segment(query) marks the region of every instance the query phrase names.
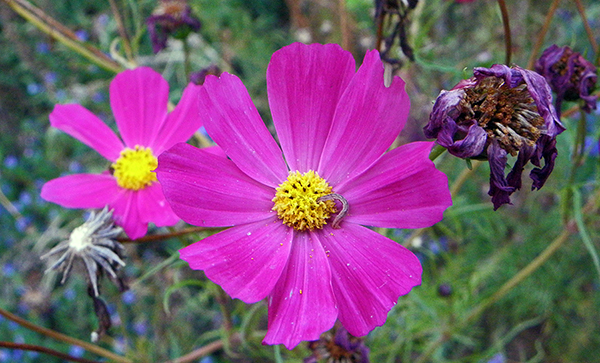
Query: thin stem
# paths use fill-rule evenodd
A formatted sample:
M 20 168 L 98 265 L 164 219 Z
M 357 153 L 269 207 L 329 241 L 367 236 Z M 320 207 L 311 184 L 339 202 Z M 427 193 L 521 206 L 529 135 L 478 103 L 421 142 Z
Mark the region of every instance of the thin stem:
M 134 363 L 129 359 L 118 355 L 98 346 L 60 333 L 50 329 L 39 326 L 17 316 L 1 308 L 0 309 L 0 315 L 28 329 L 60 341 L 70 344 L 79 346 L 88 351 L 118 363 Z
M 176 359 L 166 362 L 167 363 L 186 363 L 196 361 L 200 358 L 208 355 L 216 351 L 223 349 L 225 345 L 223 340 L 217 340 L 217 341 L 210 343 L 187 354 Z M 239 341 L 239 335 L 240 334 L 236 333 L 231 336 L 230 340 Z
M 23 350 L 28 351 L 34 351 L 54 356 L 59 358 L 63 360 L 81 363 L 99 363 L 101 362 L 86 359 L 82 358 L 74 357 L 52 349 L 40 346 L 28 344 L 24 344 L 2 341 L 0 341 L 0 347 L 11 349 Z
M 133 54 L 129 38 L 121 16 L 121 14 L 114 0 L 109 0 L 111 10 L 115 19 L 119 33 L 122 39 L 123 46 L 128 60 L 131 61 L 133 60 Z
M 376 42 L 375 49 L 380 52 L 381 52 L 381 48 L 383 39 L 383 32 L 384 12 L 382 11 L 379 15 L 376 20 L 376 24 L 377 28 L 376 33 Z
M 575 179 L 575 175 L 577 170 L 582 164 L 583 159 L 585 152 L 586 123 L 586 116 L 584 112 L 580 112 L 580 118 L 578 123 L 577 132 L 575 139 L 575 143 L 573 151 L 572 163 L 570 179 L 571 185 Z
M 558 7 L 560 0 L 554 0 L 552 3 L 548 12 L 541 30 L 540 31 L 536 42 L 531 53 L 529 60 L 527 64 L 527 69 L 533 69 L 535 61 L 537 57 L 543 43 L 546 34 L 549 28 L 551 21 L 553 18 L 554 14 Z
M 343 49 L 351 51 L 350 46 L 351 48 L 351 36 L 347 16 L 348 18 L 348 13 L 346 10 L 346 0 L 338 0 L 338 10 L 340 22 L 340 29 L 342 37 L 341 41 L 341 45 Z
M 567 241 L 569 236 L 577 231 L 576 222 L 573 218 L 566 226 L 563 231 L 552 243 L 524 268 L 498 289 L 493 295 L 486 299 L 473 309 L 469 315 L 456 326 L 448 329 L 435 341 L 430 344 L 421 356 L 416 360 L 416 363 L 424 363 L 428 361 L 430 357 L 442 344 L 450 339 L 456 333 L 465 327 L 474 320 L 488 308 L 507 294 L 511 290 L 527 278 L 540 267 Z M 596 210 L 600 201 L 600 188 L 582 210 L 582 214 L 587 214 Z
M 585 9 L 582 4 L 581 0 L 575 0 L 576 5 L 582 19 L 583 24 L 585 29 L 590 43 L 594 52 L 597 56 L 599 51 L 598 44 L 595 39 L 594 34 L 590 26 L 585 13 Z
M 226 331 L 227 335 L 230 335 L 233 328 L 233 324 L 231 315 L 227 306 L 227 301 L 228 297 L 225 293 L 220 287 L 216 286 L 217 292 L 215 298 L 221 309 L 223 316 L 223 329 Z
M 502 15 L 502 19 L 504 28 L 505 40 L 505 64 L 510 65 L 512 50 L 512 43 L 508 11 L 504 0 L 498 0 L 498 4 Z
M 432 161 L 436 160 L 436 159 L 446 151 L 446 148 L 438 144 L 436 144 L 432 149 L 429 156 L 429 159 Z
M 24 217 L 18 210 L 11 202 L 1 190 L 0 191 L 0 203 L 11 215 L 11 216 L 17 220 L 20 220 L 24 218 Z
M 60 23 L 49 16 L 39 9 L 29 3 L 25 0 L 0 0 L 5 2 L 11 9 L 42 31 L 67 47 L 104 69 L 117 73 L 121 71 L 122 67 L 99 50 L 78 40 L 77 36 L 69 29 L 65 27 Z
M 184 60 L 184 70 L 187 83 L 190 79 L 191 70 L 190 55 L 190 47 L 187 38 L 182 40 L 183 44 Z

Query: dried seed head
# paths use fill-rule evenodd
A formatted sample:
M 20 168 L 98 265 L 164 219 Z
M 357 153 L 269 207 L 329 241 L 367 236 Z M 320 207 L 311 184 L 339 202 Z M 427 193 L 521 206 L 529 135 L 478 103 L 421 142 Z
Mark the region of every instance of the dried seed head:
M 486 131 L 488 138 L 497 139 L 503 149 L 515 156 L 524 145 L 533 146 L 541 134 L 544 124 L 544 120 L 538 112 L 537 107 L 527 88 L 525 83 L 511 89 L 503 79 L 495 77 L 487 77 L 476 83 L 474 87 L 465 88 L 465 96 L 461 101 L 459 107 L 461 113 L 456 122 L 460 125 L 470 124 L 474 121 Z
M 120 290 L 126 290 L 123 282 L 117 275 L 116 271 L 125 264 L 122 259 L 124 248 L 115 238 L 122 232 L 121 227 L 115 226 L 112 219 L 112 212 L 106 207 L 98 214 L 93 212 L 84 224 L 74 229 L 69 239 L 61 242 L 40 258 L 44 260 L 56 255 L 63 253 L 45 272 L 56 270 L 62 273 L 61 284 L 65 282 L 72 270 L 74 261 L 81 260 L 85 267 L 87 279 L 92 289 L 94 296 L 99 296 L 98 279 L 104 271 L 108 273 L 110 278 L 119 285 Z

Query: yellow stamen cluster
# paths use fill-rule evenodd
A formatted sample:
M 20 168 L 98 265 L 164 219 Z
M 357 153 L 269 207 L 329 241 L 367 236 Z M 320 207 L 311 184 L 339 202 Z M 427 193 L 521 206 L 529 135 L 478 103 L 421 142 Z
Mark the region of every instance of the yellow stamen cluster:
M 315 172 L 311 170 L 303 174 L 298 171 L 290 172 L 287 180 L 280 184 L 276 190 L 276 194 L 272 201 L 276 204 L 272 209 L 278 213 L 278 217 L 287 225 L 299 231 L 320 229 L 326 224 L 326 220 L 330 218 L 331 214 L 336 213 L 335 202 L 330 200 L 326 201 L 318 201 L 319 198 L 332 193 L 332 189 L 326 181 Z
M 124 188 L 134 190 L 139 190 L 148 186 L 157 181 L 156 175 L 153 171 L 158 165 L 157 159 L 153 154 L 151 149 L 136 145 L 135 149 L 126 148 L 121 152 L 121 156 L 111 166 L 113 170 L 113 174 L 117 180 L 118 185 Z

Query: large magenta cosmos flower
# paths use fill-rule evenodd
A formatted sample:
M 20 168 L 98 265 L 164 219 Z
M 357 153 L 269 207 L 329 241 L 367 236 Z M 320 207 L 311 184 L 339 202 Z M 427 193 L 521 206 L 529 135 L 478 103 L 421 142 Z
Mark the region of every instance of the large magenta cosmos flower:
M 441 220 L 443 212 L 451 203 L 446 176 L 437 170 L 428 158 L 432 142 L 411 143 L 385 153 L 405 124 L 409 109 L 409 100 L 402 80 L 396 76 L 389 88 L 384 86 L 384 67 L 376 51 L 369 51 L 357 73 L 352 55 L 336 45 L 306 45 L 295 43 L 273 54 L 267 73 L 268 97 L 281 149 L 261 119 L 244 86 L 236 76 L 225 73 L 219 78 L 209 75 L 199 94 L 201 114 L 209 134 L 230 159 L 215 157 L 186 144 L 179 144 L 162 154 L 156 171 L 166 196 L 174 211 L 185 221 L 194 225 L 231 228 L 181 249 L 181 256 L 194 269 L 204 270 L 206 275 L 233 297 L 252 304 L 267 297 L 269 312 L 268 331 L 264 340 L 267 344 L 284 344 L 291 349 L 303 340 L 315 340 L 338 319 L 351 334 L 360 336 L 385 323 L 387 312 L 396 304 L 398 297 L 420 284 L 422 269 L 417 258 L 406 248 L 362 225 L 390 228 L 417 228 L 429 226 Z M 341 200 L 346 201 L 350 211 L 341 221 L 335 215 L 342 212 Z
M 84 107 L 77 104 L 56 105 L 49 117 L 51 125 L 67 133 L 94 149 L 112 163 L 110 172 L 99 174 L 80 174 L 65 176 L 49 181 L 43 186 L 41 194 L 42 198 L 68 208 L 102 208 L 107 205 L 112 209 L 116 223 L 122 226 L 129 237 L 135 239 L 146 234 L 148 222 L 160 226 L 173 225 L 179 220 L 166 201 L 153 169 L 157 166 L 157 155 L 177 143 L 187 141 L 202 124 L 198 117 L 199 109 L 197 99 L 200 87 L 192 84 L 187 86 L 177 107 L 170 114 L 167 109 L 168 104 L 169 86 L 159 73 L 142 66 L 134 70 L 127 70 L 117 75 L 110 85 L 110 97 L 111 105 L 123 142 L 118 137 L 106 124 Z

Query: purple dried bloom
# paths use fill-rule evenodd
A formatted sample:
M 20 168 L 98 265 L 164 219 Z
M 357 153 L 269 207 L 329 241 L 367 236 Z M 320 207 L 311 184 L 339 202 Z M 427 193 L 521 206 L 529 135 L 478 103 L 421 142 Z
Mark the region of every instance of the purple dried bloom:
M 346 329 L 340 325 L 336 325 L 334 329 L 321 335 L 321 339 L 309 343 L 309 348 L 313 351 L 312 355 L 304 359 L 304 363 L 315 363 L 322 360 L 333 363 L 369 363 L 369 350 L 364 343 L 363 339 L 350 335 Z M 335 330 L 335 335 L 331 334 Z
M 492 198 L 495 210 L 504 204 L 510 203 L 510 195 L 521 187 L 521 176 L 525 165 L 530 161 L 536 168 L 529 174 L 533 181 L 532 189 L 540 189 L 552 171 L 557 154 L 556 145 L 556 136 L 564 131 L 552 103 L 551 90 L 544 78 L 537 73 L 517 67 L 510 68 L 504 65 L 495 65 L 490 68 L 474 68 L 474 78 L 462 81 L 449 91 L 442 90 L 435 103 L 429 123 L 424 129 L 425 136 L 429 138 L 437 138 L 437 142 L 452 154 L 462 158 L 480 158 L 489 160 L 491 173 L 489 194 Z M 508 154 L 518 157 L 510 173 L 506 177 L 504 171 L 508 161 Z M 542 158 L 544 162 L 543 168 L 541 164 Z
M 552 89 L 557 94 L 555 107 L 559 115 L 561 111 L 561 104 L 563 99 L 570 101 L 580 99 L 584 100 L 583 110 L 589 113 L 591 110 L 596 109 L 596 101 L 597 97 L 591 94 L 595 87 L 597 80 L 597 69 L 592 63 L 588 61 L 579 53 L 574 51 L 567 46 L 561 47 L 553 45 L 544 51 L 542 55 L 535 64 L 535 70 L 546 78 Z
M 154 54 L 157 53 L 166 47 L 168 37 L 171 36 L 177 39 L 185 39 L 192 31 L 196 32 L 200 29 L 201 25 L 200 21 L 192 15 L 190 6 L 187 4 L 187 0 L 160 0 L 160 4 L 146 21 L 151 39 Z

